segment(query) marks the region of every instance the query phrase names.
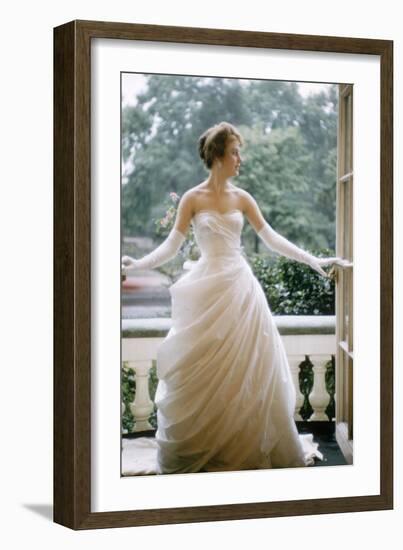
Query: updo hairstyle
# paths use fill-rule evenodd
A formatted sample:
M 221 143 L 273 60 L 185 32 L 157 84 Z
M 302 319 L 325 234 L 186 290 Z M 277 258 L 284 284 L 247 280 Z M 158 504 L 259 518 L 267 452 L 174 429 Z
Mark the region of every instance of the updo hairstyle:
M 199 154 L 205 165 L 209 169 L 211 169 L 215 158 L 221 158 L 224 156 L 227 143 L 233 137 L 237 138 L 240 144 L 243 145 L 243 140 L 240 134 L 234 126 L 227 122 L 220 122 L 220 123 L 208 129 L 200 136 L 198 144 Z

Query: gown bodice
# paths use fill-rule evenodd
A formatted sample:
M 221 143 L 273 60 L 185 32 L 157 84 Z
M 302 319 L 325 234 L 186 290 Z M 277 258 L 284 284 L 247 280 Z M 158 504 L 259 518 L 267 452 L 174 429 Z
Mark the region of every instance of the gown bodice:
M 205 259 L 219 257 L 239 257 L 243 251 L 241 244 L 241 232 L 243 227 L 244 221 L 243 215 L 241 210 L 236 209 L 223 213 L 213 210 L 200 210 L 192 218 L 196 242 L 201 252 L 201 257 Z

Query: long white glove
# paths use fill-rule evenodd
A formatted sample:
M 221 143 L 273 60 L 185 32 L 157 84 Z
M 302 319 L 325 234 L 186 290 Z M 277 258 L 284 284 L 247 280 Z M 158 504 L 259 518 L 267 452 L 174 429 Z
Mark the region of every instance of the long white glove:
M 342 266 L 343 260 L 337 257 L 329 258 L 318 258 L 301 249 L 276 232 L 266 221 L 264 226 L 257 234 L 266 245 L 269 248 L 287 257 L 306 264 L 311 267 L 323 276 L 328 277 L 328 274 L 320 266 L 336 263 Z
M 153 269 L 162 265 L 175 257 L 186 238 L 181 232 L 173 228 L 165 240 L 154 250 L 145 256 L 139 259 L 135 259 L 128 256 L 122 256 L 122 268 L 124 272 L 133 269 L 140 270 Z

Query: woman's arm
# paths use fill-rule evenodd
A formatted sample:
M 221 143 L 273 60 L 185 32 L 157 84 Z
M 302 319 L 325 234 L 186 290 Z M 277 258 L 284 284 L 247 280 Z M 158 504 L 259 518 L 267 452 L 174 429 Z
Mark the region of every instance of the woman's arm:
M 186 192 L 182 197 L 179 203 L 174 226 L 165 240 L 153 251 L 140 259 L 136 259 L 126 256 L 122 256 L 122 269 L 125 271 L 133 269 L 153 269 L 162 265 L 175 257 L 186 238 L 186 234 L 193 214 L 192 207 L 192 193 Z
M 299 248 L 275 231 L 265 220 L 256 201 L 250 194 L 245 192 L 244 197 L 244 209 L 246 216 L 258 235 L 267 247 L 282 255 L 294 260 L 307 264 L 323 276 L 328 277 L 327 273 L 320 267 L 322 266 L 334 263 L 342 264 L 343 260 L 335 257 L 331 258 L 318 258 Z

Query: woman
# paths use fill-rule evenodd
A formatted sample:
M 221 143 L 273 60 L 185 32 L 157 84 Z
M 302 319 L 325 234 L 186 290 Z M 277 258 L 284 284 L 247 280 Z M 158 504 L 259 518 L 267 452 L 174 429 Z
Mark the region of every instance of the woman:
M 222 122 L 203 133 L 199 140 L 199 154 L 210 172 L 207 180 L 185 192 L 179 203 L 174 226 L 166 240 L 147 256 L 137 260 L 126 256 L 122 258 L 123 269 L 150 269 L 160 266 L 175 256 L 185 240 L 189 225 L 193 224 L 196 240 L 202 256 L 170 289 L 172 301 L 172 327 L 159 348 L 157 356 L 157 374 L 159 379 L 156 394 L 158 428 L 156 434 L 157 456 L 156 473 L 175 473 L 306 466 L 314 463 L 314 457 L 323 458 L 311 434 L 298 435 L 294 419 L 296 395 L 285 351 L 263 291 L 242 253 L 240 238 L 245 216 L 265 244 L 271 249 L 292 259 L 306 263 L 322 275 L 328 276 L 321 266 L 342 261 L 337 258 L 317 258 L 300 249 L 274 231 L 266 221 L 253 197 L 247 192 L 235 186 L 229 179 L 238 175 L 241 163 L 240 148 L 244 141 L 236 128 L 228 123 Z

